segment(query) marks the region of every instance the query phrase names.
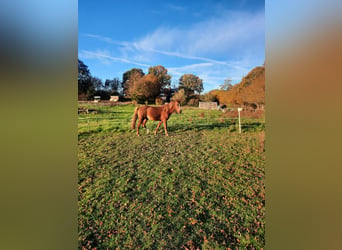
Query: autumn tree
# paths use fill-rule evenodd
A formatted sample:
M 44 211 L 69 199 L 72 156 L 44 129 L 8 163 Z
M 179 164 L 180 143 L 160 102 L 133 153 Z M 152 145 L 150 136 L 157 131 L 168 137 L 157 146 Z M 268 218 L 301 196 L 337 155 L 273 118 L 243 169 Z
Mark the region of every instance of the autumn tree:
M 136 68 L 131 68 L 133 69 L 126 71 L 127 72 L 123 73 L 122 83 L 122 90 L 124 94 L 125 94 L 131 91 L 128 90 L 129 87 L 132 87 L 132 79 L 136 79 L 137 77 L 141 77 L 145 75 L 142 69 Z M 128 96 L 127 96 L 127 97 L 131 98 Z M 134 78 L 131 78 L 132 77 Z
M 139 79 L 136 84 L 137 86 L 138 96 L 140 100 L 148 101 L 149 100 L 154 100 L 160 93 L 160 83 L 155 75 L 151 74 L 148 74 Z
M 202 101 L 207 102 L 215 102 L 219 101 L 217 100 L 217 96 L 212 90 L 211 92 L 205 93 L 201 98 Z
M 179 80 L 179 89 L 184 89 L 185 93 L 186 96 L 188 97 L 196 92 L 200 94 L 203 90 L 203 80 L 198 77 L 198 76 L 191 74 L 185 74 L 181 76 Z
M 149 74 L 142 76 L 138 73 L 136 72 L 131 75 L 129 80 L 128 81 L 128 88 L 126 92 L 126 96 L 130 98 L 139 102 L 142 102 L 154 100 L 160 93 L 160 83 L 155 75 L 151 74 Z
M 241 82 L 234 85 L 229 91 L 219 90 L 212 91 L 211 93 L 215 94 L 221 105 L 222 104 L 229 104 L 233 106 L 237 106 L 249 108 L 264 109 L 265 101 L 265 67 L 259 66 L 251 70 L 246 76 L 242 78 Z
M 125 80 L 125 84 L 124 91 L 125 96 L 132 99 L 133 100 L 137 100 L 139 97 L 139 88 L 140 90 L 139 84 L 137 84 L 143 76 L 139 71 L 133 71 L 129 73 L 129 78 Z
M 159 65 L 157 66 L 153 66 L 148 69 L 148 74 L 153 75 L 156 77 L 157 83 L 158 85 L 155 87 L 159 89 L 159 91 L 153 92 L 156 94 L 152 97 L 154 98 L 158 96 L 163 91 L 171 86 L 171 77 L 168 73 L 167 69 L 163 66 Z
M 171 77 L 167 72 L 166 68 L 160 65 L 158 66 L 153 66 L 148 69 L 148 74 L 146 75 L 139 69 L 132 69 L 124 73 L 123 79 L 124 85 L 124 92 L 128 98 L 132 98 L 132 99 L 140 102 L 145 101 L 154 101 L 155 98 L 160 95 L 161 91 L 162 91 L 166 88 L 170 87 Z

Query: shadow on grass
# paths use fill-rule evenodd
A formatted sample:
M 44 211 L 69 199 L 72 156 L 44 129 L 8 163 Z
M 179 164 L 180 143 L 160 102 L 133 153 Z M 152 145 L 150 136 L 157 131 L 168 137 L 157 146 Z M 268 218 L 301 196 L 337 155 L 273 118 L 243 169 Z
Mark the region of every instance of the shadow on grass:
M 240 130 L 236 122 L 224 123 L 216 122 L 212 122 L 214 123 L 206 124 L 195 123 L 181 124 L 177 123 L 173 124 L 168 124 L 168 132 L 171 133 L 183 132 L 192 131 L 202 131 L 207 130 L 222 129 L 226 128 L 230 132 L 235 132 Z M 104 128 L 100 125 L 99 127 L 86 131 L 78 133 L 78 137 L 81 138 L 89 136 L 93 134 L 102 133 L 100 132 L 109 133 L 136 133 L 136 129 L 133 130 L 128 128 L 123 128 L 119 126 L 115 126 L 107 128 Z M 251 123 L 242 124 L 241 131 L 242 129 L 242 133 L 251 132 L 263 131 L 265 128 L 265 123 L 261 122 L 249 122 Z M 149 132 L 147 133 L 147 130 L 141 127 L 140 132 L 142 135 L 147 134 L 154 135 L 155 130 L 158 123 L 150 123 L 146 125 Z M 162 126 L 158 129 L 158 134 L 164 134 L 164 127 Z
M 132 130 L 127 128 L 123 128 L 119 126 L 114 126 L 105 128 L 104 129 L 102 125 L 99 125 L 99 126 L 95 128 L 89 129 L 86 131 L 78 132 L 78 138 L 81 139 L 81 138 L 90 136 L 95 134 L 104 133 L 112 133 L 119 134 L 126 133 L 132 131 Z
M 168 126 L 168 131 L 172 132 L 181 131 L 189 131 L 194 130 L 196 131 L 211 130 L 219 128 L 228 128 L 231 132 L 239 130 L 238 129 L 238 124 L 235 122 L 226 123 L 214 122 L 215 123 L 205 124 L 199 124 L 193 123 L 185 125 L 181 124 L 173 124 Z M 265 129 L 265 124 L 261 122 L 251 122 L 253 123 L 242 124 L 241 128 L 243 132 L 247 132 L 260 131 Z
M 265 130 L 265 123 L 263 122 L 251 122 L 253 123 L 243 124 L 242 124 L 241 128 L 242 132 L 252 132 L 261 131 Z

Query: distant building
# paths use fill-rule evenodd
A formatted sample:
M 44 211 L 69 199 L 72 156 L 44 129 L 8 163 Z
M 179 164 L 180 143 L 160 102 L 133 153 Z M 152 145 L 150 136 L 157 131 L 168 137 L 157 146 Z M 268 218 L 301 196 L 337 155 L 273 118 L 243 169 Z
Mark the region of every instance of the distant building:
M 119 96 L 110 96 L 110 100 L 111 102 L 115 102 L 119 101 Z
M 101 100 L 101 96 L 94 96 L 94 102 L 99 102 Z
M 217 110 L 217 102 L 199 102 L 199 108 L 202 109 Z

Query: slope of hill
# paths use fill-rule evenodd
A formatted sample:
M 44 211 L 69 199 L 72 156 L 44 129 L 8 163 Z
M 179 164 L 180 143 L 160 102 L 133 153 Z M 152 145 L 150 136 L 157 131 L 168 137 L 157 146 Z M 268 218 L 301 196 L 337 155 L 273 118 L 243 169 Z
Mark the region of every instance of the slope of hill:
M 231 106 L 231 107 L 242 106 L 246 108 L 260 109 L 264 109 L 265 101 L 265 66 L 258 66 L 253 69 L 242 79 L 240 83 L 236 84 L 229 90 L 213 90 L 208 92 L 218 100 L 220 104 L 225 104 Z

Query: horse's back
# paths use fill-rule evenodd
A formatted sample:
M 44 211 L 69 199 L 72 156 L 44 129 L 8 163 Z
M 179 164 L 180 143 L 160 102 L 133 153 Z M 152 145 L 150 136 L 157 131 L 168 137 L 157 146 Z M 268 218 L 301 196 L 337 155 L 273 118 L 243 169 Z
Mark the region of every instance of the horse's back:
M 163 107 L 155 107 L 147 106 L 146 111 L 147 118 L 150 120 L 159 121 L 160 121 L 162 112 L 163 111 Z

